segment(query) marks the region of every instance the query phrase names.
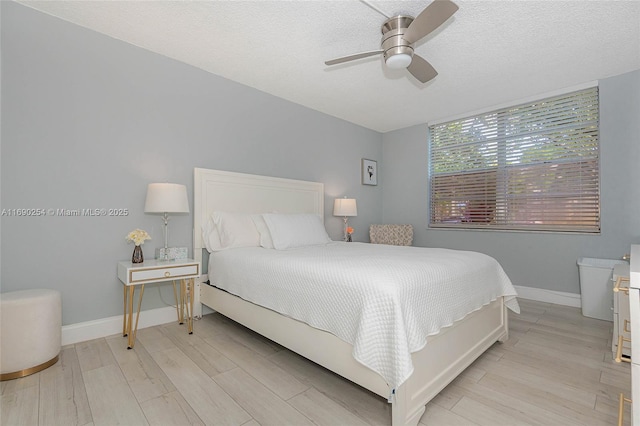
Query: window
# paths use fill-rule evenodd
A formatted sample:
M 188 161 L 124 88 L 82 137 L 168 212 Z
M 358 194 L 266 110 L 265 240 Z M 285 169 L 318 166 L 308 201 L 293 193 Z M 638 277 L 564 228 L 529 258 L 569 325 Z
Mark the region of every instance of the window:
M 503 109 L 467 118 L 429 126 L 430 138 L 430 226 L 441 228 L 524 230 L 598 233 L 600 229 L 599 173 L 598 88 L 588 89 L 528 104 Z

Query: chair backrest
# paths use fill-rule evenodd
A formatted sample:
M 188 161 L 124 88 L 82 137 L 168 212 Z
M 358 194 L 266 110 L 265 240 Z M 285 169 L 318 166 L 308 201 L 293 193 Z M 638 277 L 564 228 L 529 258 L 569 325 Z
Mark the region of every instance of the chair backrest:
M 409 224 L 371 224 L 369 232 L 370 238 L 370 242 L 374 244 L 378 244 L 399 245 L 408 246 L 412 245 L 413 239 L 413 227 Z

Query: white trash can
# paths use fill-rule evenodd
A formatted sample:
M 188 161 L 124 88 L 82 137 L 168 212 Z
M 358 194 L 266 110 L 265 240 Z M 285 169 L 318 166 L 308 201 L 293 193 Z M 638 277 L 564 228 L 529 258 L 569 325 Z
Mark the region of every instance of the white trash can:
M 627 263 L 625 260 L 589 258 L 580 258 L 577 262 L 579 269 L 579 277 L 581 293 L 581 298 L 582 314 L 585 316 L 609 321 L 613 321 L 613 284 L 612 279 L 614 265 Z

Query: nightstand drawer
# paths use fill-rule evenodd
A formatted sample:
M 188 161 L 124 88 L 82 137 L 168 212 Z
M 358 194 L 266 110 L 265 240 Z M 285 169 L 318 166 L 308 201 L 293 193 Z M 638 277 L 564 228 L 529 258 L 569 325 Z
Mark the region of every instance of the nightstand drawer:
M 170 280 L 182 278 L 188 276 L 199 276 L 199 268 L 197 263 L 192 265 L 185 265 L 161 268 L 139 269 L 130 271 L 130 283 L 134 283 L 152 280 L 156 281 L 164 279 Z

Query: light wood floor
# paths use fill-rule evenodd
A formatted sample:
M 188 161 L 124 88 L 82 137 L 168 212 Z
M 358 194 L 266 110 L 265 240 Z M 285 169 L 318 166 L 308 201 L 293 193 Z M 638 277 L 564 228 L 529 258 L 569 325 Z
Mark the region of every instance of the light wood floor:
M 385 400 L 357 386 L 214 313 L 195 323 L 195 333 L 189 337 L 184 325 L 170 324 L 139 330 L 134 350 L 126 350 L 126 338 L 114 336 L 63 347 L 59 363 L 46 370 L 25 378 L 2 382 L 1 425 L 177 425 L 200 424 L 248 425 L 390 425 L 390 408 Z M 521 315 L 510 313 L 510 340 L 502 344 L 497 343 L 427 405 L 421 425 L 616 425 L 619 392 L 630 395 L 630 369 L 628 364 L 613 363 L 610 345 L 612 323 L 583 317 L 578 309 L 525 300 L 521 300 Z M 627 406 L 625 424 L 629 424 L 629 410 Z

